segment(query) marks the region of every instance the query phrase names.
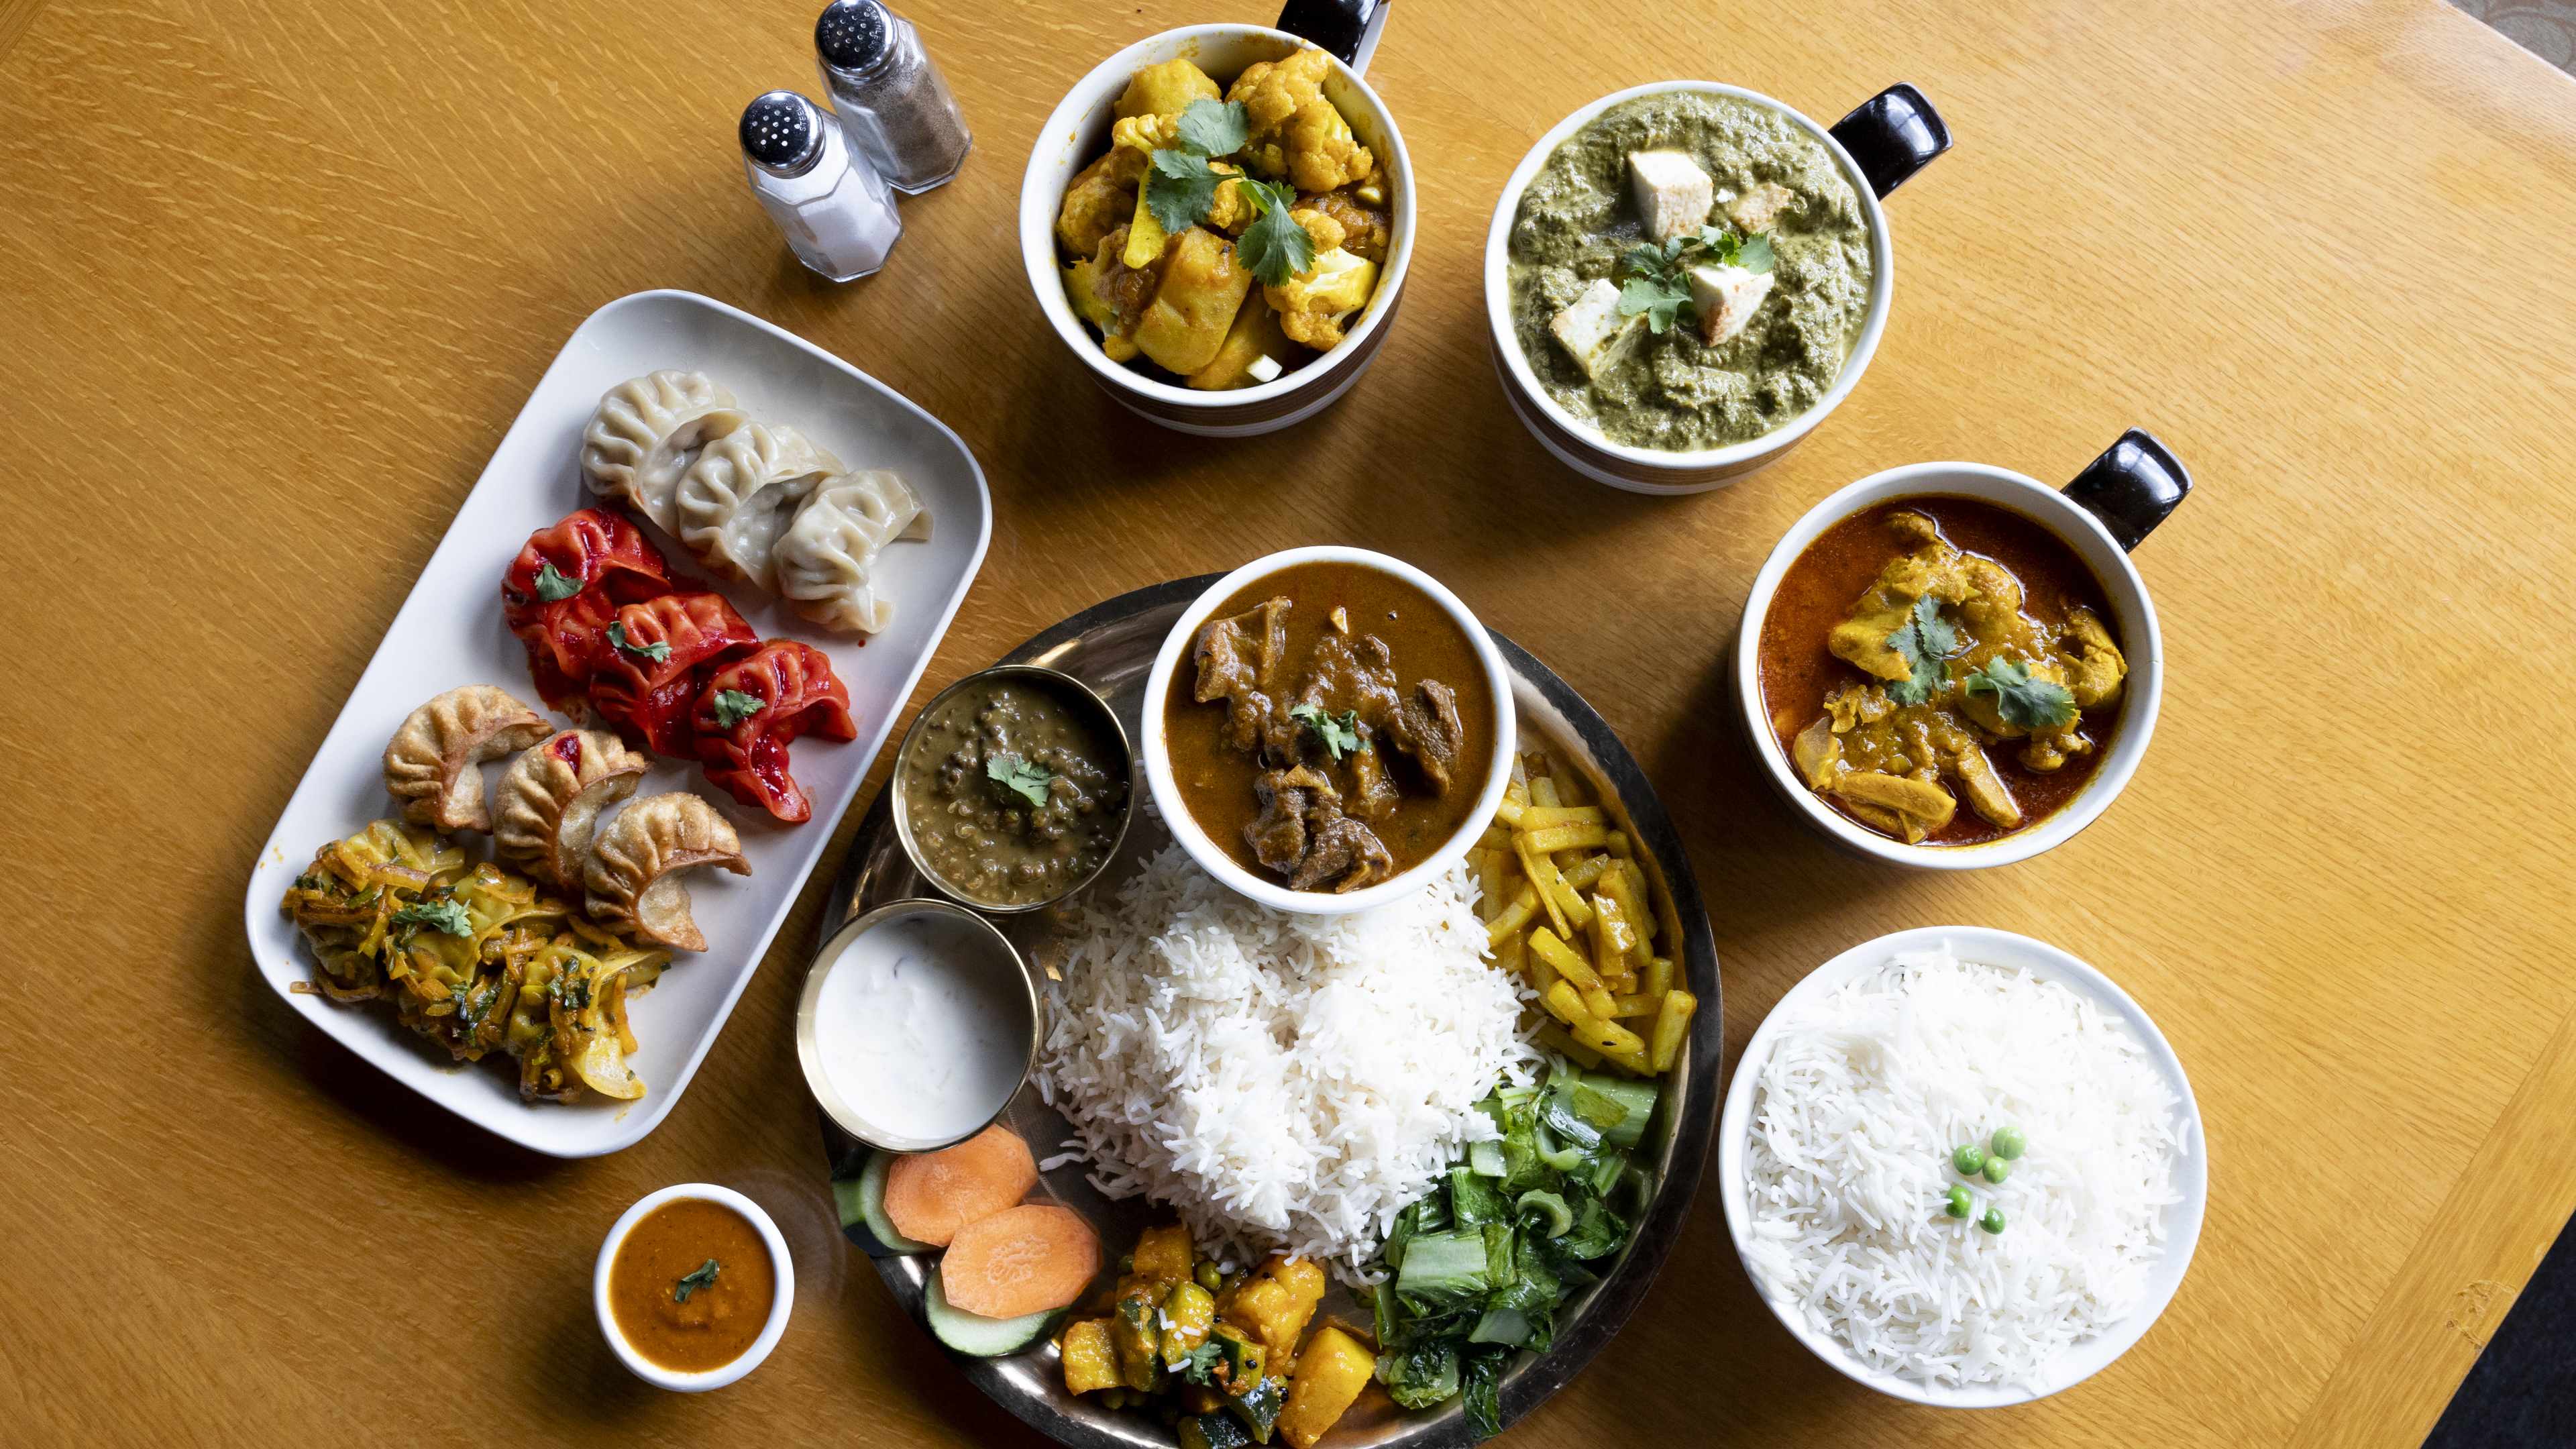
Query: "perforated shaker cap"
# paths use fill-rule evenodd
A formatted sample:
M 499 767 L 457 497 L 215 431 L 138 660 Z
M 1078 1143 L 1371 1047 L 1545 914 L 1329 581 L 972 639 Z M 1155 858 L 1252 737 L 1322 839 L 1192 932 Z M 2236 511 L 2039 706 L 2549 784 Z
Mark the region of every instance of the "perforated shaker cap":
M 746 157 L 766 171 L 779 176 L 794 176 L 810 168 L 823 148 L 822 120 L 814 103 L 796 92 L 780 90 L 763 94 L 748 105 L 738 126 L 740 143 Z
M 886 51 L 890 30 L 887 13 L 878 0 L 835 0 L 820 14 L 814 31 L 817 50 L 826 63 L 839 70 L 851 71 L 864 70 L 876 63 Z

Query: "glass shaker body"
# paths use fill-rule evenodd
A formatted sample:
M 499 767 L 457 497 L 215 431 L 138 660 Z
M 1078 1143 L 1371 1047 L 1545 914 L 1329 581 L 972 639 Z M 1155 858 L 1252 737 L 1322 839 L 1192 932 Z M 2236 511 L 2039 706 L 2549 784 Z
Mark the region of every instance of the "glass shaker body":
M 819 127 L 820 151 L 810 166 L 799 174 L 782 176 L 746 157 L 745 174 L 754 193 L 800 262 L 830 280 L 846 283 L 881 269 L 903 229 L 890 187 L 865 158 L 853 154 L 840 127 L 827 122 Z
M 875 0 L 866 0 L 872 32 L 872 52 L 854 66 L 838 62 L 828 46 L 818 52 L 818 72 L 833 110 L 854 149 L 874 165 L 896 191 L 916 195 L 946 183 L 959 173 L 973 141 L 944 73 L 926 51 L 916 27 Z

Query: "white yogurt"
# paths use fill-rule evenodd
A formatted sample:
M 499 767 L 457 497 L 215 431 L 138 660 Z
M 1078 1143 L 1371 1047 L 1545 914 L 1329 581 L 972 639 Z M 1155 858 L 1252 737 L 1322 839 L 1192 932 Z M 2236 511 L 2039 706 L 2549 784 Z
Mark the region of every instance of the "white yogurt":
M 813 1034 L 825 1079 L 873 1142 L 890 1148 L 925 1147 L 966 1137 L 995 1117 L 1023 1081 L 1029 1053 L 1029 997 L 1017 965 L 977 923 L 928 911 L 888 919 L 859 934 L 829 964 L 814 1003 Z

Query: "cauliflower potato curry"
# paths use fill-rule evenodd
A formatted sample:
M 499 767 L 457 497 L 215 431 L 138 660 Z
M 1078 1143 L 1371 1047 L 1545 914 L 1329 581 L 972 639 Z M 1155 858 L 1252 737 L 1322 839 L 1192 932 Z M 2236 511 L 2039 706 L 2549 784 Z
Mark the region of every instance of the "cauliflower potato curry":
M 1106 355 L 1159 378 L 1202 390 L 1235 389 L 1272 380 L 1336 346 L 1374 294 L 1390 244 L 1389 178 L 1322 89 L 1331 64 L 1324 52 L 1308 47 L 1279 60 L 1251 64 L 1224 89 L 1188 58 L 1170 60 L 1138 71 L 1115 103 L 1110 148 L 1076 175 L 1065 193 L 1054 229 L 1065 289 L 1074 312 L 1100 334 Z
M 1759 667 L 1765 707 L 1782 745 L 1804 782 L 1852 820 L 1910 844 L 1970 845 L 2008 835 L 2055 812 L 2090 780 L 2117 721 L 2127 668 L 2101 587 L 2071 547 L 2047 528 L 2008 509 L 1966 498 L 1930 497 L 1879 505 L 1843 520 L 1816 537 L 1786 572 L 1762 622 Z

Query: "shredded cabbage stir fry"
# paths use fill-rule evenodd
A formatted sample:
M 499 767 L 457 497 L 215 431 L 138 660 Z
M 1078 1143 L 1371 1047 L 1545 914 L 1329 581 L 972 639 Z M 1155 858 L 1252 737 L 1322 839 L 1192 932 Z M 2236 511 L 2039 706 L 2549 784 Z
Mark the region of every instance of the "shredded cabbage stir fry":
M 403 1024 L 470 1062 L 498 1049 L 519 1063 L 522 1098 L 572 1101 L 588 1090 L 623 1101 L 639 1098 L 646 1089 L 624 1060 L 638 1047 L 627 1021 L 627 999 L 649 987 L 668 963 L 669 952 L 635 947 L 524 878 L 489 862 L 467 866 L 463 852 L 429 833 L 379 819 L 351 837 L 325 845 L 282 902 L 311 945 L 319 964 L 312 987 L 341 1003 L 390 998 Z

